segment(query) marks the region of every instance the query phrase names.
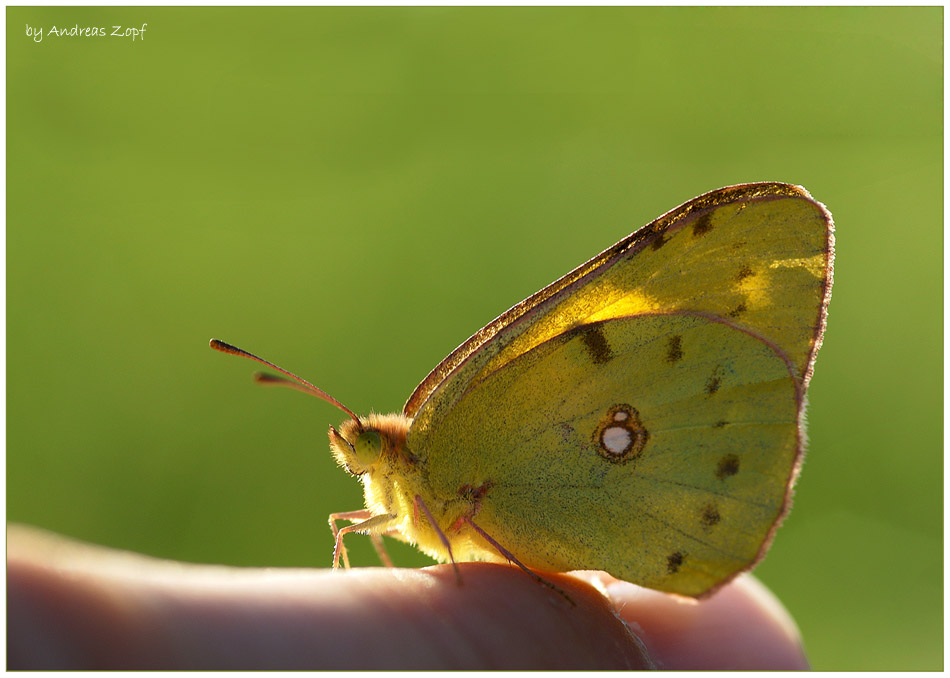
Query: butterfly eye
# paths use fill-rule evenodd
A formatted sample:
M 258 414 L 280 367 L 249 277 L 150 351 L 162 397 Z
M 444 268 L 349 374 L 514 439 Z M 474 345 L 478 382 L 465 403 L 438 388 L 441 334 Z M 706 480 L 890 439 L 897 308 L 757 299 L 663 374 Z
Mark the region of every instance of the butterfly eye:
M 382 439 L 378 432 L 374 431 L 363 431 L 357 438 L 354 445 L 356 456 L 359 462 L 367 466 L 371 466 L 377 462 L 382 452 Z

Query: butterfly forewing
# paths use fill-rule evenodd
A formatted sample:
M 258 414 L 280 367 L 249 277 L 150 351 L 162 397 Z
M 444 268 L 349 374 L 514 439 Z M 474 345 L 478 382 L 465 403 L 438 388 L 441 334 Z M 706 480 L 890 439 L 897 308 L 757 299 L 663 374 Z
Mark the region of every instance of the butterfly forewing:
M 833 224 L 827 211 L 799 187 L 783 184 L 749 184 L 707 193 L 668 213 L 500 316 L 459 347 L 423 381 L 407 402 L 405 413 L 413 418 L 407 441 L 413 453 L 425 461 L 434 497 L 457 498 L 461 488 L 480 488 L 477 520 L 528 566 L 553 570 L 598 568 L 645 586 L 695 596 L 710 592 L 759 560 L 786 511 L 802 453 L 802 411 L 804 394 L 824 328 L 833 259 Z
M 790 356 L 802 383 L 806 383 L 821 338 L 831 281 L 832 227 L 829 213 L 802 188 L 785 184 L 751 184 L 718 190 L 697 198 L 651 223 L 502 315 L 459 347 L 423 381 L 407 402 L 405 413 L 416 418 L 421 426 L 428 426 L 473 383 L 543 341 L 584 323 L 637 313 L 683 311 L 703 312 L 729 319 L 760 334 Z

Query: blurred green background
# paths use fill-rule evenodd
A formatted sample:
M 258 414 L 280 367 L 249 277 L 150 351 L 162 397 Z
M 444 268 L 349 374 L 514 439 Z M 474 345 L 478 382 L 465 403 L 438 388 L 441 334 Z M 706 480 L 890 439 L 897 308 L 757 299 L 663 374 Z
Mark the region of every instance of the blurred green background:
M 942 8 L 352 8 L 55 8 L 7 8 L 7 517 L 89 541 L 187 561 L 265 566 L 328 566 L 332 548 L 327 513 L 362 508 L 360 485 L 337 468 L 327 452 L 326 429 L 344 416 L 318 400 L 252 385 L 253 364 L 209 351 L 212 335 L 236 343 L 308 378 L 358 412 L 398 410 L 414 387 L 448 352 L 494 316 L 645 223 L 701 192 L 743 181 L 778 180 L 802 184 L 831 209 L 837 224 L 837 270 L 828 331 L 809 395 L 810 449 L 791 515 L 757 573 L 782 599 L 800 625 L 811 661 L 819 669 L 939 669 L 943 666 L 942 584 Z M 50 36 L 51 28 L 146 24 L 144 38 Z M 355 563 L 378 564 L 367 538 L 348 541 Z M 413 550 L 395 543 L 391 551 L 401 565 L 425 564 Z M 25 27 L 45 29 L 38 43 Z

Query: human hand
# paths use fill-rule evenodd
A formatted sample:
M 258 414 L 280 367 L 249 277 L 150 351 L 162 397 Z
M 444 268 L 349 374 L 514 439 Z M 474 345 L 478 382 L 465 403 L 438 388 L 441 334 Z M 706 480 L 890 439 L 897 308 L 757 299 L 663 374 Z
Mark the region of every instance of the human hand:
M 648 590 L 593 572 L 543 575 L 569 595 L 574 605 L 513 567 L 483 563 L 460 563 L 463 584 L 458 586 L 450 565 L 416 569 L 359 568 L 346 571 L 233 568 L 166 561 L 81 543 L 26 526 L 8 525 L 7 611 L 8 669 L 189 669 L 193 670 L 252 669 L 638 669 L 808 669 L 795 623 L 774 596 L 752 577 L 742 576 L 706 601 L 696 603 Z

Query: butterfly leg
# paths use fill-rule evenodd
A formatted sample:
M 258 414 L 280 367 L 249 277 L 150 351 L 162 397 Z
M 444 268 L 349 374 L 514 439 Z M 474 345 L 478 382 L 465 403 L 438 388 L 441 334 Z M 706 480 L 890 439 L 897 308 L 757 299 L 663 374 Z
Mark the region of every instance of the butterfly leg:
M 364 509 L 354 511 L 329 514 L 329 524 L 336 544 L 339 529 L 336 524 L 336 520 L 347 520 L 352 521 L 365 520 L 371 517 L 370 511 Z M 345 568 L 349 569 L 350 567 L 348 556 L 344 546 L 342 549 L 342 557 Z M 334 559 L 334 568 L 338 567 L 338 561 L 336 549 L 335 548 Z
M 380 528 L 385 526 L 396 517 L 386 514 L 373 516 L 368 510 L 362 510 L 330 515 L 330 524 L 335 537 L 335 544 L 333 558 L 333 569 L 339 568 L 341 555 L 346 568 L 350 567 L 347 553 L 343 544 L 344 535 L 352 532 L 370 534 L 376 545 L 376 539 L 380 542 L 377 549 L 381 556 L 386 553 L 381 544 L 381 537 L 379 536 Z M 360 522 L 351 524 L 338 529 L 335 524 L 335 520 L 347 520 L 354 521 L 366 518 Z M 388 566 L 393 566 L 387 554 L 382 561 Z
M 464 516 L 462 519 L 499 552 L 504 557 L 511 563 L 515 564 L 523 571 L 539 583 L 555 591 L 569 602 L 572 606 L 575 605 L 574 601 L 560 588 L 538 575 L 522 563 L 509 551 L 505 548 L 476 524 L 472 521 L 470 517 Z
M 426 505 L 421 497 L 417 494 L 414 498 L 415 509 L 421 509 L 436 532 L 446 549 L 453 567 L 458 585 L 462 584 L 461 575 L 457 564 L 454 558 L 449 540 L 440 528 Z
M 391 568 L 395 567 L 386 549 L 381 535 L 376 533 L 370 533 L 370 537 L 376 551 L 382 563 L 386 567 Z

